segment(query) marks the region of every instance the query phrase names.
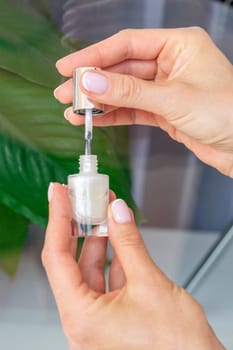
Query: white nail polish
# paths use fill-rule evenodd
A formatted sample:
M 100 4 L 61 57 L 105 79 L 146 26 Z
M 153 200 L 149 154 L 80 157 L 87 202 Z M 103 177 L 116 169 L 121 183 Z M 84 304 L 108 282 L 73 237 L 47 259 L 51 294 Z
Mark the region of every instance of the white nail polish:
M 78 237 L 87 236 L 107 236 L 107 212 L 109 200 L 109 179 L 108 175 L 98 173 L 97 168 L 97 157 L 94 155 L 82 155 L 79 160 L 80 162 L 80 173 L 68 176 L 68 191 L 71 203 L 73 217 L 78 226 Z

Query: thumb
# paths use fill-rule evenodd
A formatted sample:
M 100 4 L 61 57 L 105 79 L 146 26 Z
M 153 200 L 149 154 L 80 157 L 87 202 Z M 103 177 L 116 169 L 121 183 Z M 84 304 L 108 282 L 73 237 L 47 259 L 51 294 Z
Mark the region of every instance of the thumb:
M 128 282 L 137 281 L 141 281 L 141 277 L 145 282 L 146 276 L 151 276 L 151 271 L 156 269 L 160 276 L 161 272 L 154 263 L 149 254 L 146 248 L 140 233 L 137 228 L 134 221 L 132 212 L 121 198 L 113 201 L 109 207 L 108 220 L 109 238 L 123 269 Z
M 148 112 L 152 112 L 165 117 L 169 111 L 168 109 L 171 102 L 171 96 L 173 96 L 173 103 L 175 98 L 180 99 L 182 96 L 180 89 L 177 89 L 176 93 L 174 93 L 177 83 L 173 81 L 148 81 L 134 77 L 134 76 L 103 71 L 86 71 L 82 77 L 82 84 L 81 88 L 91 100 L 113 106 L 140 109 Z
M 77 288 L 81 285 L 82 281 L 81 273 L 74 257 L 71 253 L 73 243 L 71 223 L 72 217 L 71 212 L 71 208 L 66 187 L 56 183 L 50 183 L 48 194 L 49 206 L 49 220 L 46 232 L 45 242 L 42 253 L 42 261 L 45 269 L 58 305 L 61 310 L 65 307 L 73 308 L 74 302 L 77 298 Z

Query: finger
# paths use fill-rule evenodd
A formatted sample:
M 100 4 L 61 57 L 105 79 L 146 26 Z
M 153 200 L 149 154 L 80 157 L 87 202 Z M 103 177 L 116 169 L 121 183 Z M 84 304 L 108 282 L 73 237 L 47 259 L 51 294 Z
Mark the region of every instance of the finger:
M 148 112 L 141 110 L 122 108 L 118 108 L 103 115 L 102 116 L 93 118 L 93 126 L 100 126 L 104 127 L 107 126 L 130 125 L 136 124 L 145 125 L 157 126 L 157 117 L 154 113 Z M 85 121 L 83 117 L 74 113 L 71 106 L 64 111 L 65 119 L 67 120 L 73 125 L 83 125 Z
M 153 29 L 139 30 L 136 29 L 132 30 L 124 30 L 116 34 L 111 37 L 77 52 L 71 54 L 59 60 L 56 65 L 58 70 L 62 75 L 71 77 L 74 69 L 78 67 L 86 66 L 109 67 L 129 59 L 146 60 L 151 60 L 156 58 L 171 36 L 172 32 L 173 32 L 172 38 L 174 39 L 174 35 L 175 29 L 159 29 L 155 30 Z
M 104 293 L 105 291 L 104 265 L 106 260 L 107 238 L 105 237 L 87 237 L 84 242 L 79 260 L 79 265 L 83 280 L 87 283 L 89 287 L 99 293 Z M 109 198 L 110 202 L 116 198 L 115 194 L 111 189 L 109 193 Z
M 113 66 L 106 69 L 107 71 L 119 73 L 124 74 L 129 74 L 142 79 L 154 79 L 156 73 L 157 65 L 155 60 L 143 61 L 133 60 L 129 60 Z M 54 90 L 54 94 L 55 98 L 59 100 L 62 103 L 67 104 L 72 102 L 73 98 L 73 83 L 72 79 L 69 79 L 59 86 Z
M 47 227 L 45 239 L 44 248 L 48 249 L 53 248 L 52 251 L 69 251 L 72 243 L 72 216 L 71 207 L 67 191 L 67 187 L 62 185 L 58 183 L 51 183 L 48 190 L 49 210 L 49 219 Z
M 46 232 L 44 247 L 42 253 L 42 261 L 46 271 L 56 300 L 59 307 L 62 308 L 69 304 L 69 305 L 77 299 L 77 288 L 81 285 L 82 281 L 81 274 L 74 258 L 71 253 L 73 240 L 71 222 L 72 221 L 71 210 L 66 187 L 56 183 L 51 185 L 50 184 L 49 197 L 50 201 L 49 206 L 49 220 Z
M 111 105 L 117 107 L 122 107 L 142 110 L 164 116 L 169 114 L 172 108 L 177 107 L 177 103 L 183 101 L 183 97 L 187 88 L 187 84 L 183 83 L 179 83 L 174 80 L 152 81 L 148 81 L 136 78 L 132 76 L 128 75 L 112 73 L 105 71 L 100 71 L 88 70 L 83 74 L 80 87 L 89 99 L 107 105 Z
M 113 290 L 122 288 L 125 283 L 125 275 L 120 263 L 118 257 L 114 254 L 110 268 L 109 273 L 109 287 L 110 291 Z M 114 192 L 112 191 L 110 191 L 110 203 L 114 201 L 116 198 L 116 196 Z
M 124 201 L 120 199 L 116 199 L 109 207 L 108 218 L 109 238 L 125 274 L 128 285 L 134 286 L 144 280 L 150 280 L 152 274 L 154 280 L 159 280 L 164 277 L 163 273 L 158 269 L 152 260 L 146 248 L 142 238 L 138 230 L 132 217 L 132 213 Z
M 138 78 L 148 80 L 152 80 L 154 79 L 157 72 L 157 63 L 155 59 L 151 59 L 153 60 L 127 60 L 123 62 L 121 62 L 110 67 L 105 68 L 105 70 L 110 72 L 124 74 L 132 75 Z
M 104 267 L 106 257 L 107 239 L 106 237 L 87 237 L 84 242 L 81 254 L 79 261 L 79 265 L 80 269 L 83 279 L 88 285 L 92 289 L 99 293 L 105 293 L 105 281 L 103 269 Z
M 60 102 L 64 104 L 68 104 L 72 102 L 73 100 L 73 83 L 72 79 L 69 79 L 57 87 L 54 91 L 54 97 Z
M 114 191 L 110 190 L 109 193 L 109 201 L 110 203 L 116 199 L 116 195 Z
M 121 289 L 125 284 L 125 275 L 118 258 L 115 253 L 110 267 L 109 276 L 109 287 L 110 291 L 113 291 L 117 289 Z
M 125 276 L 122 268 L 120 264 L 119 260 L 116 255 L 115 253 L 110 267 L 109 274 L 109 287 L 110 291 L 111 291 L 122 288 L 125 282 Z M 110 203 L 114 201 L 116 198 L 116 196 L 114 192 L 112 191 L 110 191 Z

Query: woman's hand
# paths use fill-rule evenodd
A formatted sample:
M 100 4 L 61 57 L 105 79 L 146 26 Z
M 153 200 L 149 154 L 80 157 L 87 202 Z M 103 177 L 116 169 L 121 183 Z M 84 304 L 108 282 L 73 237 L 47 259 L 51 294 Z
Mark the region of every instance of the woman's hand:
M 99 74 L 89 72 L 84 75 L 81 88 L 91 99 L 108 105 L 107 112 L 102 118 L 95 118 L 95 124 L 100 126 L 126 124 L 144 124 L 158 126 L 164 130 L 175 140 L 184 144 L 202 160 L 227 175 L 233 177 L 233 66 L 214 44 L 206 32 L 198 27 L 180 29 L 165 29 L 125 30 L 103 41 L 65 57 L 57 62 L 57 68 L 61 74 L 70 78 L 74 69 L 81 66 L 96 66 L 105 69 Z M 68 80 L 55 90 L 55 96 L 63 103 L 70 103 L 72 99 L 72 81 Z M 72 108 L 68 108 L 65 113 L 66 118 L 73 124 L 78 125 L 83 124 L 83 117 L 73 114 Z
M 209 326 L 202 308 L 188 293 L 168 279 L 152 260 L 149 255 L 140 234 L 135 225 L 132 212 L 122 200 L 115 200 L 110 204 L 108 214 L 109 238 L 115 253 L 110 269 L 109 284 L 109 293 L 105 289 L 104 267 L 107 238 L 91 237 L 85 239 L 83 248 L 78 264 L 75 259 L 77 241 L 72 236 L 73 223 L 71 216 L 71 210 L 66 187 L 55 184 L 49 187 L 49 220 L 42 258 L 58 307 L 63 327 L 69 343 L 71 350 L 112 350 L 116 349 L 133 350 L 150 350 L 220 350 L 224 349 Z

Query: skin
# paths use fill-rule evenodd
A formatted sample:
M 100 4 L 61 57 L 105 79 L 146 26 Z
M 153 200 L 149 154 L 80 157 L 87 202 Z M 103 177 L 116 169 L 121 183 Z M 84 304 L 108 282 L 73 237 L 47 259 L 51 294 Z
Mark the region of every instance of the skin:
M 180 287 L 167 278 L 150 257 L 134 221 L 132 212 L 126 207 L 124 211 L 129 211 L 129 220 L 119 223 L 113 213 L 113 204 L 109 204 L 108 219 L 109 238 L 115 253 L 109 272 L 109 291 L 105 290 L 104 266 L 107 238 L 89 237 L 85 241 L 80 259 L 77 263 L 75 257 L 77 240 L 72 237 L 73 226 L 72 222 L 71 209 L 66 187 L 59 184 L 54 184 L 53 196 L 49 206 L 49 221 L 47 229 L 45 243 L 42 254 L 42 260 L 57 303 L 63 328 L 71 350 L 156 350 L 224 350 L 222 346 L 209 325 L 202 308 L 193 297 Z
M 196 300 L 183 289 L 167 278 L 150 257 L 134 221 L 132 211 L 128 221 L 119 223 L 115 217 L 112 204 L 109 205 L 108 218 L 109 239 L 115 253 L 109 272 L 109 288 L 106 292 L 103 269 L 106 253 L 106 239 L 92 237 L 85 240 L 81 256 L 77 263 L 75 257 L 78 242 L 71 236 L 74 229 L 66 187 L 55 183 L 49 206 L 49 218 L 42 258 L 58 307 L 63 327 L 71 350 L 120 350 L 220 350 L 224 349 L 209 325 L 203 310 Z M 65 57 L 57 62 L 58 71 L 65 77 L 71 77 L 74 69 L 83 66 L 96 66 L 102 68 L 101 74 L 108 78 L 108 90 L 101 94 L 94 94 L 80 87 L 90 99 L 107 105 L 106 113 L 103 117 L 94 119 L 95 125 L 100 126 L 130 124 L 145 124 L 159 127 L 166 131 L 173 139 L 183 143 L 202 160 L 227 175 L 233 177 L 233 121 L 232 114 L 233 92 L 233 69 L 231 64 L 217 48 L 206 33 L 200 28 L 165 30 L 125 30 L 99 43 Z M 70 103 L 72 99 L 72 79 L 68 80 L 55 90 L 55 96 L 61 103 Z M 82 125 L 83 117 L 72 114 L 72 109 L 68 108 L 65 113 L 66 119 L 74 125 Z M 112 193 L 111 200 L 115 199 Z
M 130 124 L 143 124 L 157 126 L 164 130 L 175 140 L 182 143 L 194 153 L 198 158 L 217 169 L 224 174 L 233 177 L 233 117 L 232 113 L 233 97 L 233 66 L 215 45 L 206 32 L 199 27 L 182 29 L 167 29 L 125 30 L 101 42 L 67 56 L 57 62 L 57 68 L 64 77 L 71 77 L 74 69 L 83 66 L 96 66 L 103 69 L 102 74 L 108 78 L 109 82 L 107 91 L 103 94 L 95 94 L 88 91 L 81 85 L 80 87 L 91 100 L 103 103 L 108 105 L 105 116 L 95 119 L 95 125 L 100 126 Z M 72 80 L 68 80 L 55 90 L 55 96 L 61 103 L 71 103 L 73 90 Z M 83 117 L 73 114 L 71 107 L 65 113 L 66 118 L 74 125 L 79 125 L 83 123 Z

